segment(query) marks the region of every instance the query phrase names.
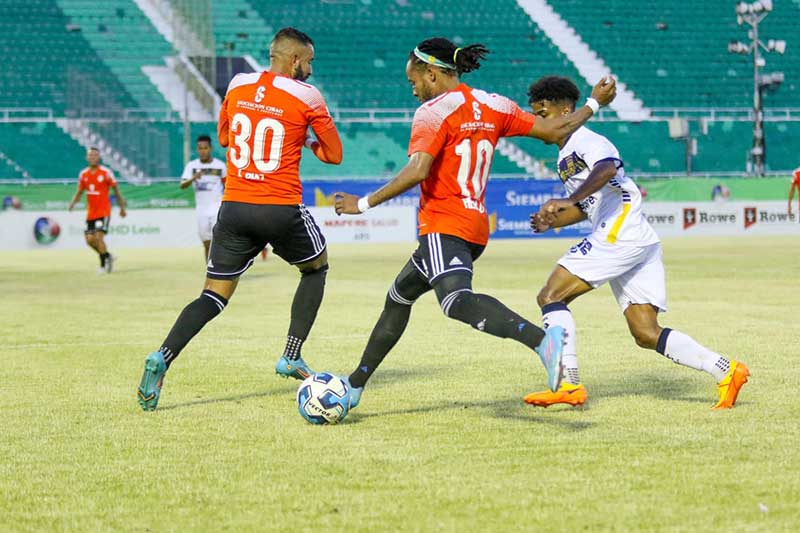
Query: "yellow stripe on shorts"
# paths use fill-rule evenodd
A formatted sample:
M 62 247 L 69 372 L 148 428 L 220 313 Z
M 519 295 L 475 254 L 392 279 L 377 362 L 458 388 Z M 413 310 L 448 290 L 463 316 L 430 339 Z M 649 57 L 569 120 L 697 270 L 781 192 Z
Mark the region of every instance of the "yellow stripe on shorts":
M 622 213 L 617 217 L 608 235 L 607 242 L 614 244 L 617 239 L 619 231 L 631 208 L 631 203 L 623 203 Z

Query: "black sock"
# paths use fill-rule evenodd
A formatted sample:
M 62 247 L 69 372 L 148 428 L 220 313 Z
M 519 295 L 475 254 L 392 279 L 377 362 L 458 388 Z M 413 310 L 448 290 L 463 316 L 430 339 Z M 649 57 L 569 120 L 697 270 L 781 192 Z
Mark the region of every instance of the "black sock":
M 501 338 L 511 338 L 527 346 L 533 350 L 539 345 L 544 337 L 544 331 L 517 314 L 493 297 L 483 294 L 475 294 L 468 290 L 461 291 L 452 293 L 442 299 L 442 306 L 449 317 L 468 324 L 479 330 Z
M 401 337 L 408 323 L 412 305 L 399 304 L 387 296 L 384 309 L 372 332 L 358 367 L 349 377 L 349 381 L 352 387 L 358 388 L 363 387 L 385 357 Z
M 211 320 L 223 311 L 229 300 L 210 290 L 205 289 L 197 299 L 187 305 L 182 311 L 159 350 L 164 354 L 168 368 L 174 360 L 193 337 Z
M 101 267 L 105 267 L 107 259 L 110 255 L 111 254 L 107 252 L 105 253 L 99 254 L 100 259 Z
M 326 265 L 319 269 L 307 272 L 302 272 L 300 281 L 296 290 L 291 309 L 291 319 L 287 339 L 287 343 L 283 355 L 292 361 L 301 357 L 302 344 L 306 340 L 317 315 L 318 310 L 322 302 L 328 266 Z

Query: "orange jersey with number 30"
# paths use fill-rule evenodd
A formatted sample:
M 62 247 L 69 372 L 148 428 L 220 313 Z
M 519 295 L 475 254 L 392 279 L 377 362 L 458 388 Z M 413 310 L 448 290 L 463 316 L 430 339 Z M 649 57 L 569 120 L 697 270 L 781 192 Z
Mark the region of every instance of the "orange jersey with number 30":
M 292 205 L 302 203 L 302 187 L 299 175 L 301 152 L 310 125 L 318 137 L 335 126 L 322 96 L 316 88 L 308 84 L 270 72 L 239 74 L 232 79 L 223 102 L 218 123 L 218 137 L 228 141 L 226 183 L 223 200 L 257 204 L 271 204 Z
M 456 88 L 422 105 L 415 113 L 409 147 L 409 156 L 417 152 L 426 152 L 435 158 L 428 176 L 420 185 L 421 191 L 419 218 L 419 234 L 441 233 L 455 236 L 476 244 L 486 245 L 489 234 L 488 218 L 484 202 L 490 167 L 497 142 L 502 137 L 528 135 L 535 121 L 535 116 L 521 110 L 518 105 L 506 97 L 471 88 L 462 83 Z

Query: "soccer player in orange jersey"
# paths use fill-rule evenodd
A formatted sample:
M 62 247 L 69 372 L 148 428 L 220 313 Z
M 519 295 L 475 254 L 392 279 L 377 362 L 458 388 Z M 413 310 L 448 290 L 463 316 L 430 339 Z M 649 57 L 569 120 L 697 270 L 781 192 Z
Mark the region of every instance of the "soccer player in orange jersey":
M 200 297 L 187 305 L 159 349 L 148 356 L 138 392 L 139 404 L 146 410 L 154 410 L 158 403 L 163 376 L 180 352 L 204 325 L 223 310 L 234 293 L 239 277 L 252 265 L 254 258 L 270 243 L 276 255 L 298 268 L 301 276 L 294 298 L 286 347 L 276 366 L 276 373 L 302 380 L 312 372 L 301 357 L 301 348 L 312 326 L 322 300 L 328 264 L 325 239 L 310 213 L 302 203 L 302 188 L 299 176 L 300 151 L 306 146 L 324 163 L 339 164 L 342 159 L 342 144 L 322 95 L 316 88 L 303 82 L 311 75 L 314 56 L 313 41 L 305 34 L 293 28 L 284 28 L 277 33 L 270 45 L 270 70 L 262 73 L 239 74 L 231 81 L 220 112 L 218 134 L 220 145 L 228 147 L 225 189 L 210 248 L 205 285 Z M 313 130 L 316 140 L 308 135 L 308 127 Z
M 87 228 L 84 232 L 86 243 L 99 254 L 100 266 L 97 273 L 111 273 L 113 266 L 113 256 L 108 252 L 104 237 L 109 228 L 111 209 L 109 189 L 113 189 L 120 209 L 120 217 L 126 217 L 125 202 L 119 190 L 112 169 L 100 164 L 99 150 L 91 146 L 87 151 L 86 158 L 89 166 L 80 172 L 76 192 L 67 209 L 71 211 L 80 199 L 85 190 L 87 197 Z
M 788 214 L 791 215 L 792 213 L 792 202 L 794 194 L 795 188 L 798 192 L 798 210 L 800 213 L 800 167 L 793 172 L 793 178 L 790 187 L 789 191 L 788 206 Z
M 604 80 L 595 87 L 586 106 L 567 116 L 554 119 L 540 119 L 523 111 L 509 98 L 470 87 L 460 81 L 460 75 L 478 69 L 489 50 L 479 44 L 459 48 L 443 37 L 422 41 L 409 55 L 405 71 L 415 95 L 422 103 L 414 117 L 409 148 L 409 161 L 397 176 L 377 191 L 361 198 L 346 193 L 336 193 L 335 210 L 340 214 L 359 214 L 390 199 L 419 184 L 421 194 L 419 216 L 419 246 L 390 287 L 383 311 L 373 330 L 359 365 L 347 379 L 351 389 L 350 407 L 357 405 L 366 382 L 401 336 L 408 322 L 412 304 L 424 293 L 433 289 L 445 315 L 494 336 L 513 339 L 536 351 L 547 369 L 549 387 L 556 391 L 560 382 L 563 329 L 558 327 L 544 331 L 488 295 L 472 292 L 473 263 L 483 252 L 488 240 L 489 226 L 484 200 L 493 153 L 501 137 L 528 136 L 556 143 L 586 122 L 598 108 L 611 102 L 615 94 L 614 80 Z

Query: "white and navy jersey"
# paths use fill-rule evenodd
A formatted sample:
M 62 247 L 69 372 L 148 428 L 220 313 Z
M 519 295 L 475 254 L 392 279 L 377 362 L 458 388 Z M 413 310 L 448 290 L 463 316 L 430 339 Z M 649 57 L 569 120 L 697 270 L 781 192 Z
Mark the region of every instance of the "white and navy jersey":
M 579 206 L 587 215 L 593 226 L 592 238 L 598 241 L 613 244 L 643 246 L 659 242 L 659 238 L 643 214 L 641 194 L 636 184 L 625 175 L 622 161 L 616 147 L 606 138 L 585 127 L 576 130 L 559 151 L 558 172 L 569 196 L 585 182 L 595 165 L 603 161 L 613 161 L 617 168 L 617 174 L 604 187 L 581 202 Z
M 191 179 L 195 172 L 199 170 L 203 173 L 193 184 L 195 192 L 195 201 L 198 214 L 211 215 L 216 215 L 221 203 L 223 192 L 223 184 L 222 180 L 225 176 L 226 172 L 226 163 L 214 158 L 210 162 L 204 163 L 197 159 L 189 162 L 186 166 L 181 177 L 181 181 L 186 181 Z

